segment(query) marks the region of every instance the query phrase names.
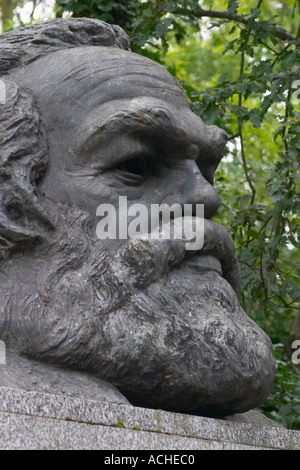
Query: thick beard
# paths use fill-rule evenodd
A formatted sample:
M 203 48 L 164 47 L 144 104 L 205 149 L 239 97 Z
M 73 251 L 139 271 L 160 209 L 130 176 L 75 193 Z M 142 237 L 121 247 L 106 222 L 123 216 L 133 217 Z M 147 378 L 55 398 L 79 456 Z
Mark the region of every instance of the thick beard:
M 228 283 L 217 273 L 210 272 L 197 276 L 179 269 L 171 272 L 163 279 L 134 294 L 126 303 L 107 317 L 105 324 L 105 330 L 110 340 L 107 350 L 105 375 L 103 377 L 117 385 L 124 395 L 135 405 L 217 416 L 246 411 L 262 403 L 266 398 L 272 385 L 274 368 L 271 343 L 265 334 L 245 313 L 240 307 L 235 293 Z
M 143 242 L 140 247 L 135 245 L 138 263 L 129 263 L 124 258 L 124 248 L 113 254 L 107 252 L 102 242 L 96 239 L 92 229 L 92 220 L 84 213 L 60 206 L 56 218 L 57 232 L 41 255 L 40 248 L 26 260 L 33 267 L 39 254 L 39 268 L 34 282 L 23 279 L 18 288 L 17 296 L 10 296 L 9 308 L 15 313 L 14 334 L 9 336 L 13 348 L 28 356 L 63 367 L 86 371 L 117 386 L 124 395 L 135 405 L 216 416 L 246 411 L 261 404 L 269 393 L 274 378 L 274 364 L 271 342 L 265 334 L 242 310 L 232 287 L 218 273 L 211 271 L 197 274 L 184 264 L 170 266 L 166 269 L 156 269 L 151 247 Z M 16 334 L 23 339 L 14 343 Z M 19 320 L 25 316 L 27 320 L 22 325 Z

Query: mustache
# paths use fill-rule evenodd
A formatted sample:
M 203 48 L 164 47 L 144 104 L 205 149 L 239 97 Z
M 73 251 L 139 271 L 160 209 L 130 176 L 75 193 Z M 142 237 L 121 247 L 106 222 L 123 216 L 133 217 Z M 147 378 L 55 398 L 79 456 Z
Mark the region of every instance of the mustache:
M 49 275 L 48 280 L 49 285 L 55 285 L 57 281 L 57 275 L 61 276 L 68 272 L 73 277 L 70 273 L 80 271 L 93 290 L 97 299 L 101 301 L 101 310 L 107 311 L 129 300 L 134 291 L 148 286 L 153 283 L 165 280 L 171 271 L 186 274 L 190 279 L 197 274 L 214 270 L 227 281 L 237 294 L 240 286 L 240 270 L 235 251 L 234 243 L 231 236 L 224 226 L 208 219 L 201 219 L 204 235 L 201 249 L 187 249 L 189 241 L 184 234 L 181 239 L 176 239 L 176 230 L 177 218 L 160 227 L 161 239 L 155 234 L 142 234 L 136 238 L 127 240 L 114 252 L 108 251 L 103 241 L 95 238 L 93 219 L 83 211 L 75 211 L 64 205 L 59 205 L 59 211 L 56 223 L 58 230 L 57 234 L 52 240 L 50 252 L 52 261 L 48 271 Z M 183 216 L 184 223 L 191 225 L 189 233 L 195 233 L 200 221 L 195 217 Z M 214 267 L 219 266 L 219 269 L 212 269 L 210 260 L 213 260 Z M 75 275 L 74 286 L 79 281 Z M 163 239 L 165 230 L 169 236 Z
M 234 243 L 232 237 L 223 225 L 217 223 L 207 219 L 202 219 L 204 234 L 204 238 L 202 247 L 197 249 L 187 249 L 187 245 L 188 239 L 184 236 L 180 239 L 176 239 L 176 223 L 178 223 L 178 219 L 174 219 L 160 228 L 161 238 L 157 239 L 157 234 L 146 234 L 134 239 L 129 240 L 120 247 L 113 261 L 125 267 L 127 281 L 131 279 L 131 283 L 138 287 L 146 286 L 164 276 L 173 269 L 179 269 L 184 265 L 187 270 L 191 258 L 194 262 L 196 256 L 203 269 L 207 261 L 207 271 L 211 270 L 212 266 L 211 259 L 218 260 L 222 277 L 229 283 L 237 294 L 240 287 L 240 270 L 238 261 L 236 256 Z M 196 217 L 185 217 L 184 224 L 191 224 L 191 230 L 194 234 L 199 221 Z M 164 240 L 164 232 L 168 230 L 169 238 Z

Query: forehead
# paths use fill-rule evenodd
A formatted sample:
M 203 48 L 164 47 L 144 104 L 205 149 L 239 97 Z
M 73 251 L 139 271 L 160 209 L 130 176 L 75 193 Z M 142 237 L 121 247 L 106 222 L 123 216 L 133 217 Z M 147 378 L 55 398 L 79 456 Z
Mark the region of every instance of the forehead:
M 34 92 L 47 114 L 55 111 L 57 115 L 63 116 L 64 120 L 68 117 L 72 120 L 81 117 L 82 113 L 89 112 L 105 103 L 127 99 L 130 100 L 142 96 L 151 97 L 162 100 L 176 108 L 188 108 L 188 102 L 183 90 L 175 78 L 171 76 L 165 68 L 145 57 L 121 49 L 102 47 L 83 47 L 58 51 L 37 61 L 28 67 L 22 78 Z
M 191 111 L 185 93 L 175 78 L 162 66 L 145 57 L 116 48 L 89 46 L 58 51 L 37 60 L 24 68 L 19 77 L 22 85 L 30 89 L 37 99 L 40 113 L 48 135 L 48 139 L 56 153 L 61 154 L 63 146 L 72 155 L 80 145 L 85 147 L 86 142 L 98 146 L 100 141 L 104 145 L 102 130 L 107 130 L 105 144 L 117 136 L 124 135 L 123 142 L 132 131 L 155 132 L 163 140 L 169 135 L 171 140 L 187 140 L 194 143 L 200 148 L 219 157 L 224 151 L 223 139 L 216 130 L 205 126 L 202 120 Z

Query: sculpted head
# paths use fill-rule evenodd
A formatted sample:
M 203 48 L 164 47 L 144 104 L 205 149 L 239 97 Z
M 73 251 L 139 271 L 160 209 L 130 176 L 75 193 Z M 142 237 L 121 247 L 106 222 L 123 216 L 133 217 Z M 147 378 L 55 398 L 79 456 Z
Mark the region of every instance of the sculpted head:
M 191 111 L 181 86 L 163 67 L 130 51 L 127 37 L 123 31 L 99 21 L 83 19 L 64 19 L 28 27 L 0 36 L 0 109 L 0 250 L 1 256 L 0 285 L 0 339 L 5 341 L 8 347 L 22 355 L 66 368 L 82 370 L 116 385 L 133 404 L 188 412 L 221 415 L 244 411 L 259 405 L 269 393 L 275 373 L 270 340 L 239 306 L 236 294 L 239 282 L 239 271 L 232 240 L 225 228 L 211 221 L 219 206 L 220 199 L 213 185 L 214 173 L 224 153 L 228 134 L 215 126 L 208 126 Z M 109 204 L 116 208 L 116 232 L 120 233 L 120 220 L 125 218 L 119 203 L 120 197 L 126 198 L 128 214 L 140 203 L 149 211 L 153 205 L 188 205 L 191 209 L 189 220 L 192 225 L 197 222 L 197 204 L 204 207 L 204 244 L 200 250 L 188 250 L 186 240 L 162 239 L 142 235 L 135 238 L 98 239 L 99 205 Z

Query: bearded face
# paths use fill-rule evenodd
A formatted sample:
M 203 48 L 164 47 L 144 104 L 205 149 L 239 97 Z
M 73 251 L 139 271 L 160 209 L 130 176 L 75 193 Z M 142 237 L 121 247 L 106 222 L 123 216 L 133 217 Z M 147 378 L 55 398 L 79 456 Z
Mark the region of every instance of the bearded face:
M 164 68 L 145 58 L 126 51 L 102 47 L 87 47 L 58 51 L 36 61 L 14 76 L 14 80 L 34 95 L 48 140 L 49 165 L 45 173 L 35 183 L 37 200 L 44 213 L 49 215 L 53 227 L 43 238 L 26 249 L 12 253 L 1 274 L 3 307 L 2 336 L 12 350 L 63 367 L 82 370 L 116 385 L 133 404 L 217 416 L 245 411 L 259 405 L 268 395 L 275 374 L 271 343 L 267 337 L 240 307 L 236 294 L 239 282 L 239 271 L 232 240 L 226 229 L 210 220 L 219 207 L 220 199 L 213 185 L 214 173 L 224 153 L 227 134 L 215 126 L 207 126 L 190 109 L 182 89 Z M 109 204 L 119 210 L 118 200 L 126 195 L 129 209 L 139 202 L 149 209 L 155 204 L 189 204 L 192 208 L 191 223 L 195 222 L 197 205 L 204 205 L 204 243 L 201 249 L 189 251 L 184 240 L 162 239 L 140 236 L 133 240 L 115 239 L 99 240 L 96 234 L 99 204 Z M 117 222 L 123 216 L 118 212 Z

